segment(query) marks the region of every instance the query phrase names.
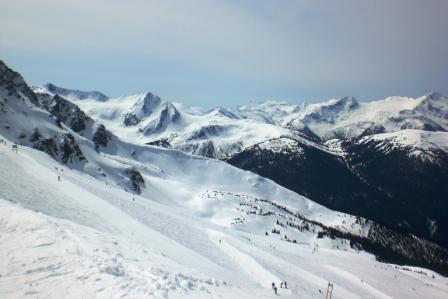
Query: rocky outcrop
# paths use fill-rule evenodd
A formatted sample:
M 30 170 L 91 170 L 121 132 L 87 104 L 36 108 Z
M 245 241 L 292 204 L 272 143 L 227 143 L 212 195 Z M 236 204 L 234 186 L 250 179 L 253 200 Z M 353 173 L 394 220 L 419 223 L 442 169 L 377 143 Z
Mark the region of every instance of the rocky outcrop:
M 144 179 L 140 173 L 136 168 L 129 168 L 124 171 L 124 174 L 127 179 L 127 184 L 131 189 L 134 193 L 139 194 L 141 193 L 141 188 L 145 187 L 145 183 Z

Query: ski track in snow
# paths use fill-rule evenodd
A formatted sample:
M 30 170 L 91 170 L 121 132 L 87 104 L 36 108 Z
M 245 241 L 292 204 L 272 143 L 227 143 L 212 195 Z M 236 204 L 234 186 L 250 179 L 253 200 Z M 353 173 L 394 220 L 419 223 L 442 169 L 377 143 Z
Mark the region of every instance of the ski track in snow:
M 252 280 L 257 283 L 262 287 L 269 288 L 272 282 L 280 282 L 281 280 L 261 266 L 256 260 L 252 258 L 248 255 L 240 251 L 229 243 L 226 237 L 222 234 L 218 234 L 217 232 L 209 231 L 209 235 L 216 245 L 226 254 L 230 257 L 240 266 L 242 271 Z
M 325 266 L 332 271 L 343 277 L 348 281 L 350 282 L 357 287 L 363 288 L 367 292 L 371 294 L 372 298 L 391 299 L 393 298 L 389 296 L 377 289 L 368 284 L 368 283 L 361 280 L 356 276 L 342 269 L 329 265 Z

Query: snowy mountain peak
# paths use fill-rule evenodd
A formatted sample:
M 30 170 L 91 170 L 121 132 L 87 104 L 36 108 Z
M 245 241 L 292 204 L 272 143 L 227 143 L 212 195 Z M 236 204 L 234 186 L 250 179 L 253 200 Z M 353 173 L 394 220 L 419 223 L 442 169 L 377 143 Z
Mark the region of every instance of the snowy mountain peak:
M 150 92 L 147 92 L 142 99 L 135 104 L 138 105 L 142 105 L 141 108 L 142 112 L 146 114 L 151 114 L 155 108 L 159 106 L 161 103 L 161 98 L 157 96 L 156 96 Z
M 47 91 L 49 93 L 58 95 L 70 98 L 74 98 L 80 100 L 92 99 L 94 100 L 101 101 L 105 101 L 109 99 L 109 97 L 98 91 L 85 91 L 69 89 L 57 86 L 51 83 L 48 83 L 43 86 L 43 91 Z
M 301 121 L 308 125 L 315 123 L 327 123 L 332 124 L 336 123 L 339 117 L 344 114 L 357 110 L 360 106 L 357 100 L 353 97 L 345 97 L 338 99 L 332 99 L 326 102 L 319 104 L 312 104 L 306 107 L 304 112 L 304 116 L 301 117 Z
M 132 126 L 138 124 L 144 118 L 150 115 L 159 108 L 162 102 L 161 98 L 149 92 L 142 95 L 138 96 L 135 102 L 126 114 L 124 118 L 124 124 L 127 126 Z
M 233 119 L 238 119 L 239 117 L 229 110 L 222 107 L 218 107 L 213 109 L 208 112 L 209 115 L 212 115 L 221 116 Z
M 446 100 L 444 101 L 448 100 L 448 98 L 441 94 L 442 93 L 436 92 L 432 92 L 424 96 L 426 98 L 430 100 L 438 101 L 439 100 Z
M 328 101 L 323 103 L 319 108 L 324 113 L 336 113 L 347 112 L 355 109 L 359 107 L 359 103 L 357 99 L 351 96 L 341 98 L 337 99 L 332 99 Z
M 340 102 L 345 108 L 350 109 L 354 109 L 360 106 L 357 99 L 353 97 L 349 96 L 350 97 L 345 97 L 339 100 L 339 104 Z

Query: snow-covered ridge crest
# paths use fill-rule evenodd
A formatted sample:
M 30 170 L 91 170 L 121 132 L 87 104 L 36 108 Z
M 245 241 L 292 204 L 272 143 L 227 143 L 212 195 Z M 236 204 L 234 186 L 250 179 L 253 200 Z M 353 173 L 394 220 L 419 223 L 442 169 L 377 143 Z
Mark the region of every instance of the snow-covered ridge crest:
M 70 89 L 65 88 L 57 86 L 51 83 L 47 83 L 42 87 L 36 87 L 35 89 L 38 91 L 42 91 L 63 96 L 68 98 L 72 98 L 82 100 L 91 99 L 99 101 L 105 101 L 110 98 L 109 97 L 102 93 L 98 91 L 85 91 Z
M 255 146 L 262 150 L 269 150 L 274 153 L 278 153 L 283 152 L 287 149 L 293 151 L 298 154 L 299 154 L 304 151 L 298 145 L 297 141 L 293 139 L 289 138 L 280 138 L 276 139 L 272 139 L 258 144 Z
M 395 132 L 404 129 L 420 129 L 430 131 L 444 131 L 448 130 L 448 98 L 436 93 L 432 93 L 416 98 L 395 96 L 380 100 L 365 102 L 358 102 L 352 98 L 344 98 L 337 100 L 331 100 L 327 102 L 306 105 L 301 111 L 289 115 L 283 119 L 283 123 L 290 124 L 298 126 L 302 123 L 306 124 L 310 129 L 322 138 L 326 140 L 334 138 L 347 138 L 360 136 L 367 130 L 371 130 L 372 127 L 382 127 L 384 132 Z
M 431 160 L 434 159 L 433 153 L 438 151 L 448 154 L 448 132 L 431 132 L 419 130 L 403 130 L 398 132 L 378 134 L 363 137 L 358 141 L 361 143 L 377 142 L 376 148 L 383 150 L 386 154 L 391 151 L 397 149 L 407 149 L 410 156 L 418 157 Z

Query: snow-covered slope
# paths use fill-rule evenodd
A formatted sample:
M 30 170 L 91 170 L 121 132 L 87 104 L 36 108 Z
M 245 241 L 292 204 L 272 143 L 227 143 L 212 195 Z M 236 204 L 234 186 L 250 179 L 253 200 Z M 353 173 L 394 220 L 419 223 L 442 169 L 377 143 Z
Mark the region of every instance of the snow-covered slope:
M 92 136 L 83 136 L 68 125 L 73 119 L 66 109 L 51 109 L 62 100 L 33 95 L 20 76 L 1 64 L 0 75 L 2 108 L 0 122 L 0 207 L 0 294 L 4 297 L 145 297 L 237 298 L 276 297 L 270 287 L 271 282 L 288 281 L 289 289 L 279 289 L 279 294 L 287 298 L 314 298 L 323 294 L 329 281 L 335 284 L 333 298 L 443 297 L 447 290 L 447 279 L 428 270 L 390 265 L 375 261 L 373 256 L 357 249 L 369 245 L 384 246 L 389 241 L 384 229 L 363 219 L 332 211 L 253 173 L 242 171 L 223 162 L 188 155 L 179 151 L 129 143 L 121 140 L 95 122 L 91 123 L 95 130 Z M 434 244 L 411 236 L 402 235 L 389 250 L 412 260 L 417 255 L 443 268 L 448 253 Z M 22 143 L 17 152 L 11 150 L 12 142 Z M 398 237 L 388 230 L 389 236 Z
M 60 165 L 43 153 L 24 147 L 18 153 L 10 152 L 9 143 L 0 145 L 1 170 L 0 175 L 0 237 L 2 241 L 0 247 L 0 292 L 3 298 L 27 297 L 74 298 L 86 297 L 109 298 L 127 297 L 181 298 L 252 298 L 256 296 L 262 298 L 276 297 L 270 287 L 271 282 L 288 281 L 288 289 L 279 289 L 279 295 L 288 298 L 315 298 L 324 295 L 329 280 L 335 284 L 332 298 L 443 298 L 448 290 L 447 279 L 429 270 L 385 264 L 375 261 L 372 255 L 354 250 L 342 239 L 316 238 L 316 234 L 305 229 L 301 231 L 285 225 L 286 220 L 281 209 L 269 208 L 270 204 L 258 206 L 250 193 L 230 193 L 223 188 L 209 188 L 185 201 L 179 195 L 188 192 L 181 183 L 168 199 L 155 193 L 135 197 L 114 185 L 103 183 L 92 177 Z M 261 216 L 254 206 L 266 208 L 272 215 Z M 270 233 L 272 226 L 281 231 L 281 235 Z M 64 173 L 61 182 L 57 180 L 57 173 Z M 154 190 L 163 184 L 154 180 Z M 340 215 L 342 220 L 350 222 L 350 217 Z M 284 241 L 284 233 L 290 239 L 297 243 Z M 278 218 L 280 225 L 272 224 Z

